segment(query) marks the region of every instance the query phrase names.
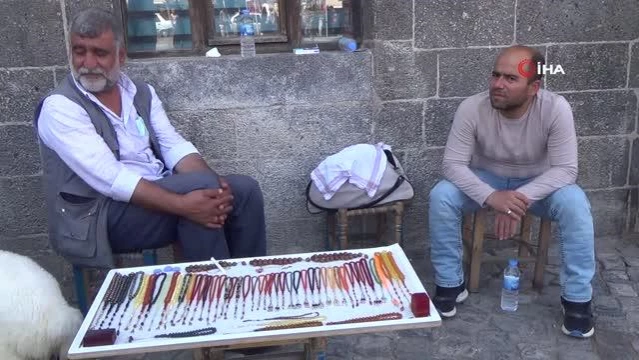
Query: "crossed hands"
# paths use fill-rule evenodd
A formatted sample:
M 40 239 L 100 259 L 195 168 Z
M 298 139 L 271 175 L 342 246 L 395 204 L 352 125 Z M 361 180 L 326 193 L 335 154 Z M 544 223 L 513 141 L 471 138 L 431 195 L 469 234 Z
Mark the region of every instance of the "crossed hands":
M 195 190 L 183 195 L 182 202 L 184 217 L 194 222 L 213 229 L 218 229 L 222 227 L 229 214 L 232 210 L 233 200 L 232 190 L 230 186 L 224 179 L 219 177 L 220 189 L 205 189 Z
M 504 240 L 514 236 L 517 232 L 518 224 L 522 217 L 525 216 L 527 210 L 531 203 L 529 199 L 522 193 L 515 191 L 496 191 L 487 198 L 486 203 L 494 209 L 498 213 L 495 217 L 495 236 L 500 240 Z

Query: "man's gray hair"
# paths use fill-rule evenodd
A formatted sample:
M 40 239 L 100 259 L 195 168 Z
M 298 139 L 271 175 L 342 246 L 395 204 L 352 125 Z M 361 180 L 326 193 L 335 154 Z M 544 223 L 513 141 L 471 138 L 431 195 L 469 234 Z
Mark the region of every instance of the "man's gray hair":
M 115 16 L 111 12 L 97 8 L 89 8 L 81 11 L 74 16 L 70 28 L 70 34 L 76 34 L 82 37 L 95 38 L 107 31 L 111 30 L 114 35 L 116 46 L 119 48 L 123 43 L 123 32 L 121 24 Z

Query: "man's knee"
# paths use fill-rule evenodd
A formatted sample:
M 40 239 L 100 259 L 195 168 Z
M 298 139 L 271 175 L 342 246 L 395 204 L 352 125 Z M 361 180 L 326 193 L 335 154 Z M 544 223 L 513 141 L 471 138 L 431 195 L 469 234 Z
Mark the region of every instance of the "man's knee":
M 581 214 L 585 213 L 590 214 L 591 206 L 586 194 L 577 184 L 571 184 L 557 190 L 549 196 L 549 200 L 552 210 L 558 213 Z
M 457 203 L 457 199 L 462 195 L 461 191 L 454 184 L 447 180 L 441 180 L 432 188 L 429 194 L 429 203 L 433 206 L 449 205 Z
M 234 194 L 259 194 L 261 197 L 261 189 L 258 181 L 247 175 L 243 175 L 234 174 L 222 177 L 227 180 Z

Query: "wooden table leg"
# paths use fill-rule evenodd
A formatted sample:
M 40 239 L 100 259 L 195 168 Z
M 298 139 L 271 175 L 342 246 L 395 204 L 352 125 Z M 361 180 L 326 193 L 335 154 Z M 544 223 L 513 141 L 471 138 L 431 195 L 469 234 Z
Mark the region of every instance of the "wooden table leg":
M 309 339 L 309 342 L 305 344 L 305 360 L 326 360 L 326 352 L 327 338 L 323 337 L 319 337 L 317 338 L 313 338 Z
M 224 350 L 213 348 L 200 348 L 193 350 L 193 360 L 224 360 L 225 356 Z

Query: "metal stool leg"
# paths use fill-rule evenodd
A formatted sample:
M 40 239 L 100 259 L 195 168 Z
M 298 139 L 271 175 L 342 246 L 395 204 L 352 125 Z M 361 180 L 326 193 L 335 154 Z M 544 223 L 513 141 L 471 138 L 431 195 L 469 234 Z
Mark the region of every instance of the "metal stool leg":
M 84 317 L 87 315 L 88 309 L 88 302 L 87 280 L 85 276 L 84 269 L 74 264 L 73 267 L 74 285 L 79 308 Z

